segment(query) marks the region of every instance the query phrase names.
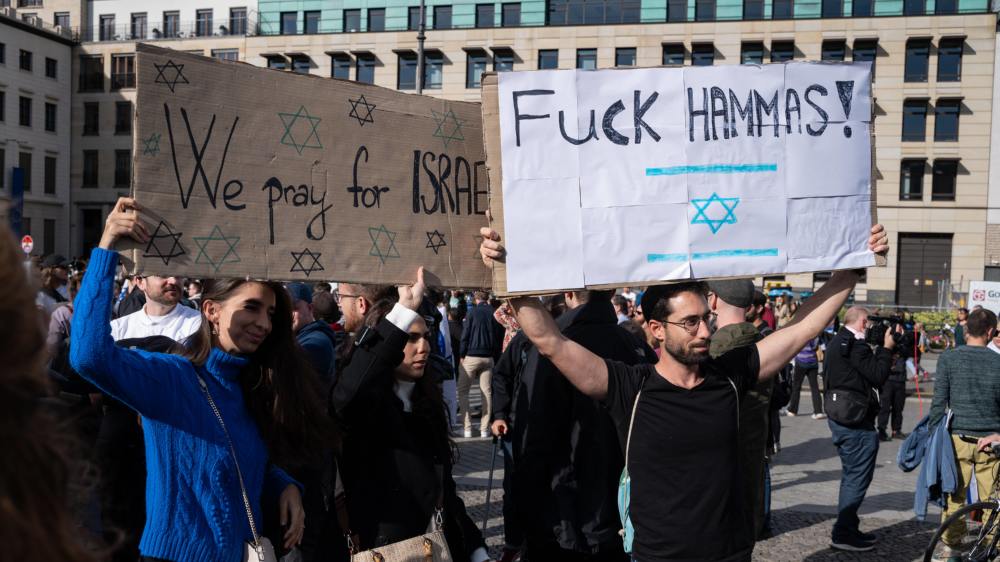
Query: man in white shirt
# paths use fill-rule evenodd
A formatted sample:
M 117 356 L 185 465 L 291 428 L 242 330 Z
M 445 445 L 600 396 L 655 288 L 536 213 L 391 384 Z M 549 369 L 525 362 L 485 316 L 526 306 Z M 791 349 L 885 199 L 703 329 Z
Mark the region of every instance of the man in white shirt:
M 142 309 L 117 319 L 111 322 L 112 337 L 117 341 L 123 339 L 142 338 L 159 335 L 168 337 L 178 342 L 182 342 L 197 331 L 201 324 L 201 312 L 185 306 L 177 306 L 182 296 L 181 281 L 177 277 L 136 276 L 137 289 L 142 290 L 146 297 L 146 302 Z

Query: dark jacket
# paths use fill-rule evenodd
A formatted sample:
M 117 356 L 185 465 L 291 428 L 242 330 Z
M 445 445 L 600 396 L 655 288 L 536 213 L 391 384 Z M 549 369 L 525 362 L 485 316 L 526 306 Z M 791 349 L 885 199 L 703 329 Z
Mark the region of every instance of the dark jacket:
M 406 412 L 394 392 L 393 368 L 401 362 L 408 335 L 383 318 L 376 328 L 361 335 L 349 361 L 341 371 L 332 393 L 332 404 L 345 429 L 343 459 L 340 465 L 346 495 L 351 530 L 359 535 L 362 550 L 411 538 L 425 533 L 440 499 L 443 505 L 444 531 L 452 556 L 457 562 L 466 561 L 477 548 L 485 547 L 485 542 L 458 495 L 452 475 L 452 460 L 445 422 L 434 426 L 415 397 L 412 414 Z
M 613 421 L 599 403 L 576 390 L 551 362 L 540 355 L 523 334 L 518 334 L 509 344 L 495 370 L 492 385 L 495 417 L 509 419 L 513 452 L 512 501 L 529 543 L 558 543 L 560 548 L 588 553 L 599 550 L 622 548 L 617 507 L 617 485 L 624 463 L 623 451 Z M 603 358 L 634 364 L 657 361 L 651 348 L 619 326 L 612 304 L 607 301 L 595 301 L 568 311 L 556 320 L 564 335 Z
M 329 389 L 333 384 L 336 374 L 336 334 L 325 321 L 317 320 L 304 326 L 297 332 L 296 337 L 299 344 L 306 353 L 311 365 L 319 377 L 324 389 Z
M 469 356 L 474 357 L 487 357 L 498 359 L 501 353 L 504 328 L 493 318 L 494 310 L 488 303 L 481 303 L 472 307 L 465 320 L 462 334 L 459 354 L 461 358 Z
M 880 346 L 873 352 L 871 347 L 863 340 L 856 339 L 853 333 L 843 326 L 826 347 L 824 371 L 827 389 L 846 390 L 869 396 L 869 407 L 864 420 L 859 428 L 872 429 L 879 409 L 879 403 L 876 391 L 884 385 L 889 376 L 892 360 L 892 353 L 887 349 Z

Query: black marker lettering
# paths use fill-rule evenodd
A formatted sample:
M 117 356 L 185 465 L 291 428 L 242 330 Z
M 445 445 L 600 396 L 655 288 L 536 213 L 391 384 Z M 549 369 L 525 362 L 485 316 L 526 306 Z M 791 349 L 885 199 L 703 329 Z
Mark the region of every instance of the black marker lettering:
M 806 130 L 809 135 L 814 136 L 818 136 L 822 135 L 826 128 L 829 120 L 829 116 L 825 110 L 810 99 L 810 93 L 817 92 L 822 96 L 826 96 L 827 92 L 826 88 L 817 84 L 813 84 L 807 88 L 804 94 L 805 101 L 819 114 L 822 120 L 822 124 L 818 129 L 814 129 L 808 122 L 806 125 Z
M 635 144 L 640 144 L 642 137 L 642 129 L 645 129 L 656 142 L 660 141 L 660 137 L 643 119 L 644 115 L 658 98 L 658 92 L 654 91 L 650 97 L 640 105 L 640 90 L 634 90 L 634 119 L 635 135 L 634 140 Z
M 708 94 L 706 88 L 702 88 L 702 110 L 694 110 L 693 91 L 692 87 L 687 89 L 688 99 L 688 118 L 689 142 L 694 142 L 694 122 L 696 117 L 701 116 L 704 121 L 704 139 L 707 143 L 709 139 L 708 110 Z
M 521 143 L 520 128 L 520 120 L 544 119 L 549 117 L 549 114 L 538 115 L 530 114 L 521 114 L 519 108 L 519 97 L 529 95 L 553 95 L 555 90 L 528 90 L 524 91 L 516 91 L 512 93 L 514 109 L 515 128 L 516 146 L 520 147 Z
M 559 111 L 559 123 L 560 131 L 564 139 L 574 145 L 581 145 L 588 141 L 592 138 L 596 140 L 598 138 L 596 133 L 595 116 L 594 110 L 590 110 L 590 122 L 588 135 L 582 139 L 575 139 L 568 136 L 565 129 L 565 116 L 563 111 Z
M 626 108 L 620 99 L 614 103 L 605 111 L 602 122 L 602 128 L 605 135 L 612 143 L 623 146 L 629 144 L 629 139 L 613 128 L 613 119 Z

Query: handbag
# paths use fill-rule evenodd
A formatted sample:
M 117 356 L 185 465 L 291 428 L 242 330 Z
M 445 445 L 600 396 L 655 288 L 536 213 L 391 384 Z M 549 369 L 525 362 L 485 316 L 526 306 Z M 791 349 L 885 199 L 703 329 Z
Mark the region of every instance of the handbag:
M 278 562 L 273 546 L 268 538 L 260 536 L 257 530 L 233 443 L 220 413 L 201 374 L 196 371 L 200 386 L 227 439 L 231 455 L 235 464 L 242 497 L 248 520 L 253 536 L 254 541 L 245 543 L 244 554 L 242 558 L 243 562 Z
M 352 562 L 453 562 L 443 529 L 443 496 L 444 492 L 443 469 L 439 469 L 442 477 L 442 490 L 439 496 L 435 512 L 427 532 L 412 538 L 362 551 L 358 549 L 359 537 L 350 530 L 346 499 L 338 467 L 336 475 L 337 480 L 335 502 L 338 521 L 346 539 Z

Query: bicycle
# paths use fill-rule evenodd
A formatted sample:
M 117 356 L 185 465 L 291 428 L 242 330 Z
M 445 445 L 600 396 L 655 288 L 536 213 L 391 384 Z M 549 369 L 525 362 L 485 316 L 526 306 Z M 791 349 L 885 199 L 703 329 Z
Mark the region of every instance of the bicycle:
M 924 554 L 923 562 L 931 562 L 938 547 L 945 547 L 941 539 L 946 529 L 953 523 L 965 519 L 967 524 L 967 531 L 960 544 L 952 547 L 952 556 L 958 556 L 962 561 L 979 562 L 991 561 L 1000 557 L 1000 510 L 1000 475 L 995 474 L 991 494 L 989 499 L 964 506 L 942 522 L 932 538 Z M 976 531 L 971 516 L 976 513 L 989 514 Z M 1000 456 L 1000 443 L 994 443 L 984 452 L 994 456 Z

